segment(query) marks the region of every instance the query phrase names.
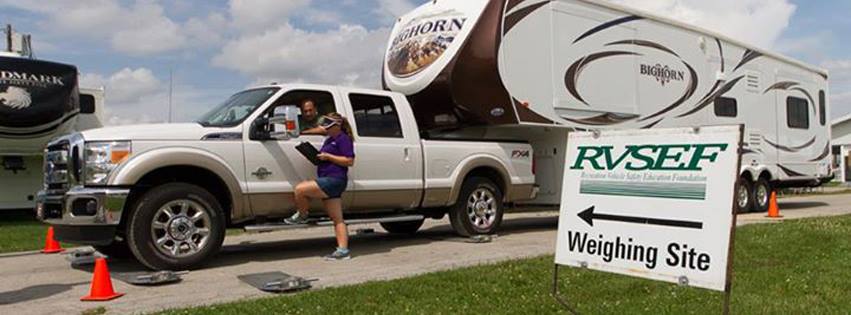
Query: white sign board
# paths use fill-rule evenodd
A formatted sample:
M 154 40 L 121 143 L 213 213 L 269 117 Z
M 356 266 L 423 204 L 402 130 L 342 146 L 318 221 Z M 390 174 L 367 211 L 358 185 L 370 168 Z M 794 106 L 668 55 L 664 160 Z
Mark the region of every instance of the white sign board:
M 739 169 L 741 126 L 723 126 L 699 128 L 602 131 L 596 135 L 589 132 L 576 132 L 569 135 L 555 260 L 557 264 L 581 267 L 723 291 L 728 281 L 728 264 L 732 230 L 734 226 L 733 194 Z

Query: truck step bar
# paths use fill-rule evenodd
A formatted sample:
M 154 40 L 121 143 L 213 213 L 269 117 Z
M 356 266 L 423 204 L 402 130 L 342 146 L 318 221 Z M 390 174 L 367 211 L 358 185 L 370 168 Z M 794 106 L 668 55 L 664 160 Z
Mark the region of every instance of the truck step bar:
M 333 225 L 333 222 L 327 218 L 323 218 L 306 224 L 290 225 L 279 223 L 269 223 L 257 225 L 251 225 L 243 227 L 245 231 L 251 233 L 260 233 L 292 229 L 302 229 L 307 228 Z M 350 219 L 344 221 L 349 225 L 376 223 L 382 223 L 401 222 L 422 220 L 426 217 L 422 215 L 403 215 L 399 216 L 393 216 L 378 218 Z

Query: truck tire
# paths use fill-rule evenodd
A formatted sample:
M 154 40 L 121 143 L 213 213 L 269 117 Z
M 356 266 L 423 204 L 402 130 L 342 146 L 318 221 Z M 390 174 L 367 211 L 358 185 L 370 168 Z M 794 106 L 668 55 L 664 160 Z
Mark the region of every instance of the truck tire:
M 503 193 L 490 179 L 482 177 L 470 177 L 464 181 L 458 198 L 455 204 L 449 211 L 450 222 L 455 232 L 461 236 L 467 237 L 472 235 L 487 234 L 492 234 L 497 230 L 501 223 L 503 216 Z
M 154 270 L 183 270 L 195 268 L 206 262 L 219 251 L 224 239 L 226 226 L 224 213 L 219 203 L 209 192 L 198 186 L 182 183 L 169 183 L 154 188 L 144 194 L 134 206 L 128 223 L 127 242 L 134 256 L 145 266 Z
M 749 179 L 743 177 L 739 179 L 736 185 L 736 192 L 735 196 L 736 200 L 736 213 L 746 213 L 752 211 L 753 207 L 753 185 Z
M 758 212 L 765 212 L 768 210 L 770 201 L 770 196 L 773 189 L 769 181 L 765 178 L 759 178 L 753 186 L 751 195 L 753 196 L 753 211 Z
M 417 232 L 419 228 L 423 225 L 424 219 L 419 220 L 410 221 L 394 222 L 381 222 L 380 225 L 388 232 L 394 234 L 413 234 Z

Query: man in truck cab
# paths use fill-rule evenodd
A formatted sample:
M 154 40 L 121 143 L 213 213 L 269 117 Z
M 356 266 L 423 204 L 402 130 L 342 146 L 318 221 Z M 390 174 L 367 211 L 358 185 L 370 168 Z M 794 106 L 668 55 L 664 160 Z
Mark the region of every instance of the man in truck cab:
M 318 112 L 315 103 L 312 99 L 303 99 L 300 105 L 301 111 L 301 115 L 299 119 L 300 133 L 302 134 L 325 135 L 325 130 L 320 127 L 318 122 L 319 118 Z

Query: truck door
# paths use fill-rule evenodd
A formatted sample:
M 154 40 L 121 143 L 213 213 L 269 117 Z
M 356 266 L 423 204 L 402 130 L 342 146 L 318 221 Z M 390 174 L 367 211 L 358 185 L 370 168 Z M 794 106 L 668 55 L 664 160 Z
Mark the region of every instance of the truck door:
M 260 216 L 278 217 L 286 214 L 295 209 L 293 198 L 294 187 L 302 181 L 316 179 L 316 167 L 305 158 L 296 150 L 295 146 L 304 141 L 309 142 L 319 149 L 323 143 L 325 137 L 321 135 L 302 135 L 296 139 L 256 141 L 244 136 L 245 167 L 247 186 L 250 202 L 255 215 Z M 313 103 L 319 116 L 338 111 L 337 105 L 342 102 L 329 90 L 306 89 L 290 90 L 280 96 L 270 107 L 265 110 L 262 116 L 271 116 L 276 110 L 283 106 L 294 105 L 302 106 L 305 101 L 309 101 Z M 343 193 L 343 201 L 344 209 L 351 205 L 352 193 Z M 312 205 L 312 210 L 322 210 L 321 202 L 315 201 Z M 246 124 L 245 135 L 249 132 L 250 124 Z
M 352 211 L 362 211 L 411 208 L 417 206 L 420 200 L 423 187 L 422 176 L 422 151 L 413 115 L 408 107 L 401 103 L 404 99 L 394 100 L 393 96 L 375 93 L 352 91 L 343 91 L 344 96 L 351 105 L 351 119 L 355 135 L 355 145 L 356 157 L 355 164 L 350 170 L 353 180 L 354 200 Z
M 810 83 L 798 83 L 788 88 L 776 90 L 778 120 L 776 141 L 767 136 L 767 144 L 777 150 L 778 158 L 778 164 L 784 174 L 789 177 L 808 176 L 816 176 L 818 172 L 817 168 L 818 164 L 809 160 L 817 156 L 822 148 L 824 139 L 816 134 L 819 127 L 817 108 L 813 95 L 817 95 L 817 91 L 809 91 Z M 800 82 L 800 80 L 794 80 L 786 78 L 780 78 L 780 82 Z

